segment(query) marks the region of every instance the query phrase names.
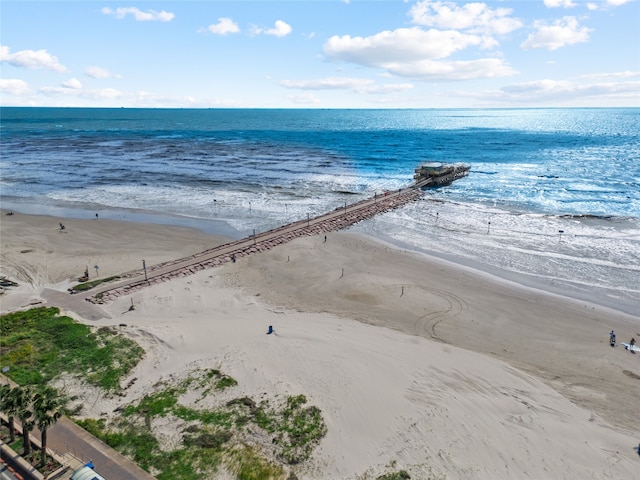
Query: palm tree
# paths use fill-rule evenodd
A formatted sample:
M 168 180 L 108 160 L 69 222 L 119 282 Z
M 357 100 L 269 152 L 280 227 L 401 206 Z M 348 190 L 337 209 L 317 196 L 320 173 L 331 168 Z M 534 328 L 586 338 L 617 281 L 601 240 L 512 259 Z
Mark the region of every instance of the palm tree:
M 33 391 L 30 386 L 25 386 L 23 387 L 16 387 L 17 392 L 16 396 L 17 404 L 17 414 L 22 424 L 23 438 L 23 453 L 25 456 L 31 453 L 31 445 L 29 435 L 35 424 L 32 409 Z
M 33 402 L 33 408 L 36 424 L 41 433 L 41 468 L 46 464 L 47 446 L 47 430 L 54 425 L 62 415 L 62 409 L 65 405 L 60 399 L 58 392 L 53 388 L 49 387 L 45 387 L 34 395 Z
M 18 413 L 18 405 L 17 400 L 18 392 L 18 388 L 13 388 L 8 384 L 3 384 L 0 388 L 0 410 L 6 413 L 8 418 L 8 426 L 10 434 L 10 443 L 15 442 L 15 424 L 14 420 Z

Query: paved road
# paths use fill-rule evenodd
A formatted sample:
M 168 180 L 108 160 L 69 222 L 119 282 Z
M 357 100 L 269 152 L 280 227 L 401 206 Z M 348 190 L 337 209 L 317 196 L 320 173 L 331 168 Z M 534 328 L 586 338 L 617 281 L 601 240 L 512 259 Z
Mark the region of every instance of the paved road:
M 61 417 L 56 424 L 47 431 L 47 447 L 54 452 L 57 460 L 64 465 L 69 465 L 71 472 L 79 468 L 90 460 L 94 463 L 96 472 L 108 480 L 155 480 L 155 478 L 131 461 L 77 425 L 66 417 Z M 18 385 L 0 373 L 0 383 L 9 382 L 13 387 Z M 40 440 L 40 432 L 36 429 L 30 434 L 34 439 Z M 6 480 L 13 480 L 9 475 Z M 3 464 L 2 472 L 6 471 Z M 17 428 L 21 423 L 17 421 Z M 4 480 L 5 477 L 0 477 L 0 480 Z M 12 474 L 8 470 L 7 475 Z
M 154 480 L 155 478 L 134 463 L 111 448 L 64 416 L 48 432 L 48 446 L 59 453 L 68 452 L 86 462 L 92 460 L 96 472 L 108 480 Z

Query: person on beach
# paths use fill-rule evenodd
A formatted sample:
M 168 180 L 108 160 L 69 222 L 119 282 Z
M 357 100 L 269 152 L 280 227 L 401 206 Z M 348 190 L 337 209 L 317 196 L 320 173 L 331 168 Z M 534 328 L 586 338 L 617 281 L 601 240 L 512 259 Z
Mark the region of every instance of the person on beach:
M 273 326 L 269 325 L 267 333 L 268 335 L 271 334 L 275 334 L 275 329 L 274 331 Z
M 630 341 L 630 345 L 629 350 L 633 353 L 635 353 L 634 347 L 635 343 L 635 338 L 632 338 Z
M 614 332 L 613 329 L 610 333 L 610 344 L 612 347 L 615 346 L 616 337 Z

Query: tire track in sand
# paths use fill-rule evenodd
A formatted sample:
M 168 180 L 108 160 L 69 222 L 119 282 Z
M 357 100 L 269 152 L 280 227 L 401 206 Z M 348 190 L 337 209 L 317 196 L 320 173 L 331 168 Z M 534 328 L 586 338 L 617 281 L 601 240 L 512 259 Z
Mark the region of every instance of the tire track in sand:
M 431 311 L 421 316 L 415 322 L 414 327 L 415 333 L 423 337 L 426 333 L 430 338 L 444 343 L 444 340 L 441 339 L 436 332 L 437 327 L 446 320 L 455 318 L 468 308 L 467 303 L 460 297 L 448 291 L 422 285 L 409 285 L 415 287 L 427 293 L 427 296 L 436 296 L 444 302 L 445 307 L 441 309 Z M 433 308 L 432 303 L 425 308 Z

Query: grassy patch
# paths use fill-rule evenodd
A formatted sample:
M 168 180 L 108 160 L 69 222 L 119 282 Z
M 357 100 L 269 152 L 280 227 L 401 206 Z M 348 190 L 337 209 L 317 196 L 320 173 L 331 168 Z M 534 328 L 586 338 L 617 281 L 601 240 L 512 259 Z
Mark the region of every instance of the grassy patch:
M 98 279 L 77 284 L 70 289 L 73 292 L 80 292 L 89 290 L 101 284 L 106 283 L 120 279 L 118 275 L 109 277 Z
M 408 472 L 404 471 L 405 470 L 401 470 L 397 472 L 388 473 L 377 477 L 376 480 L 407 480 L 411 479 L 411 477 Z
M 180 392 L 180 390 L 175 388 L 162 390 L 146 396 L 136 405 L 131 405 L 124 409 L 124 416 L 129 416 L 137 413 L 153 417 L 156 416 L 164 416 L 171 411 L 176 406 Z
M 232 387 L 237 385 L 237 381 L 230 377 L 225 375 L 223 375 L 216 381 L 215 385 L 215 389 L 222 390 L 226 388 Z
M 93 329 L 88 326 L 78 323 L 69 317 L 59 315 L 59 309 L 41 307 L 25 311 L 10 313 L 0 317 L 0 363 L 11 367 L 8 376 L 21 385 L 47 383 L 64 372 L 74 375 L 82 376 L 90 383 L 108 390 L 113 390 L 119 388 L 119 380 L 129 372 L 138 362 L 145 352 L 134 342 L 123 337 L 110 328 Z
M 308 459 L 314 448 L 327 431 L 318 407 L 306 406 L 307 400 L 303 395 L 289 397 L 273 406 L 264 400 L 259 406 L 249 396 L 235 398 L 215 408 L 197 408 L 180 403 L 181 396 L 188 393 L 191 398 L 203 399 L 203 391 L 215 396 L 219 391 L 217 386 L 221 379 L 226 379 L 230 389 L 238 382 L 216 370 L 193 371 L 186 379 L 179 382 L 157 384 L 155 392 L 126 407 L 120 421 L 108 426 L 101 420 L 84 420 L 81 425 L 108 444 L 126 454 L 144 468 L 150 471 L 160 480 L 169 479 L 185 480 L 210 477 L 223 467 L 241 480 L 286 479 L 286 465 L 301 463 Z M 149 437 L 155 419 L 171 415 L 176 420 L 176 425 L 180 425 L 182 440 L 178 448 L 170 451 L 164 450 L 157 440 Z
M 256 413 L 256 423 L 268 432 L 274 434 L 273 442 L 276 447 L 276 453 L 280 459 L 289 464 L 296 464 L 307 460 L 310 456 L 314 447 L 326 434 L 327 429 L 319 409 L 314 406 L 306 406 L 307 400 L 304 395 L 288 397 L 283 408 L 273 408 L 266 404 L 262 404 Z
M 179 480 L 198 480 L 203 472 L 197 469 L 198 461 L 194 462 L 192 456 L 187 449 L 179 449 L 169 452 L 163 452 L 160 448 L 158 441 L 149 431 L 125 420 L 118 422 L 113 426 L 107 427 L 104 420 L 85 419 L 77 421 L 80 426 L 112 447 L 130 458 L 142 468 L 148 471 L 160 471 L 161 475 L 155 475 L 160 480 L 174 479 Z
M 254 448 L 244 445 L 231 452 L 227 461 L 228 468 L 235 473 L 237 480 L 267 480 L 283 478 L 285 473 L 283 467 L 269 462 L 263 458 L 256 452 Z

